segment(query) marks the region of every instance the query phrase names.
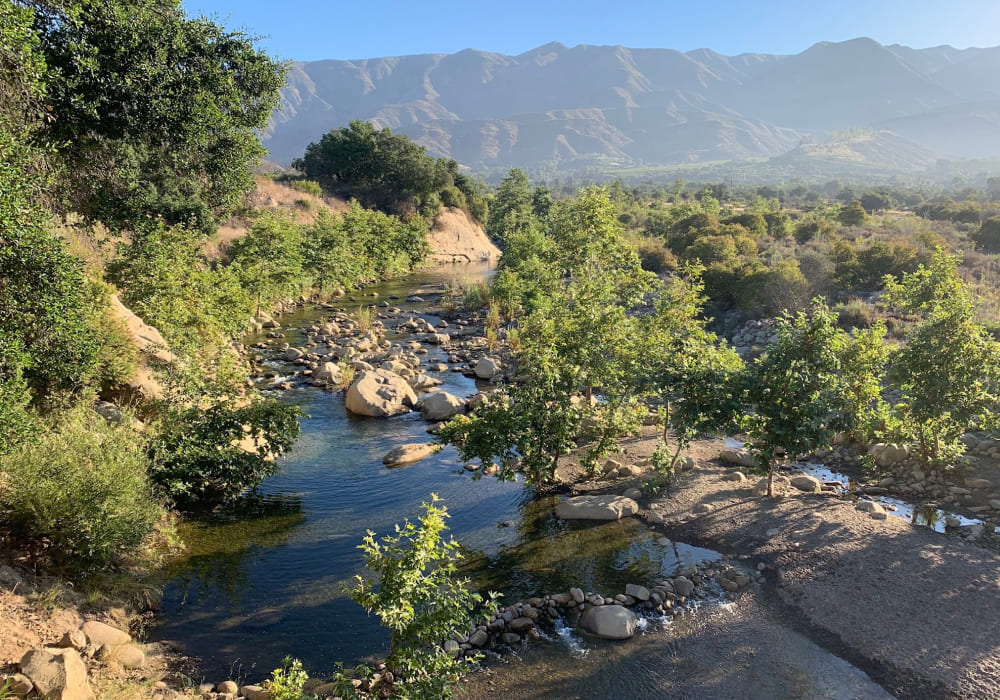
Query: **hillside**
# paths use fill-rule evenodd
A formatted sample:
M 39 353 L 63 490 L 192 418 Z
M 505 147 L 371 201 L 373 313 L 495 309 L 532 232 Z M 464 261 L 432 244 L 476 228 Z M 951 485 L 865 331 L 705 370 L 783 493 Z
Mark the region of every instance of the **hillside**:
M 293 64 L 277 110 L 263 139 L 274 161 L 287 164 L 323 133 L 355 119 L 369 120 L 415 138 L 434 156 L 448 156 L 475 170 L 511 166 L 560 168 L 653 166 L 779 157 L 804 143 L 823 141 L 829 132 L 854 127 L 872 127 L 893 132 L 893 140 L 906 152 L 923 151 L 935 157 L 988 157 L 1000 155 L 1000 48 L 957 50 L 947 46 L 924 49 L 882 45 L 868 38 L 835 43 L 821 42 L 796 55 L 745 54 L 727 57 L 705 49 L 690 52 L 605 46 L 547 44 L 517 56 L 467 50 L 454 54 L 429 54 L 350 61 L 319 61 Z M 887 162 L 869 161 L 875 167 L 913 159 L 889 153 Z

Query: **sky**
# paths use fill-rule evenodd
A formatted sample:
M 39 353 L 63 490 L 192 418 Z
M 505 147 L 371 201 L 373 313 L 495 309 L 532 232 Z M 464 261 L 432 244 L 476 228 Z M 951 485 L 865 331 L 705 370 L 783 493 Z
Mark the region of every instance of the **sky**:
M 477 0 L 266 0 L 181 0 L 189 16 L 205 15 L 260 38 L 260 46 L 282 60 L 356 59 L 424 53 L 452 53 L 469 48 L 514 55 L 556 40 L 570 47 L 578 44 L 623 45 L 634 48 L 712 49 L 727 56 L 747 52 L 788 54 L 801 52 L 818 41 L 841 41 L 866 35 L 884 44 L 900 43 L 917 49 L 945 44 L 959 48 L 1000 45 L 1000 0 L 716 0 L 707 3 L 700 0 L 508 0 L 488 3 Z

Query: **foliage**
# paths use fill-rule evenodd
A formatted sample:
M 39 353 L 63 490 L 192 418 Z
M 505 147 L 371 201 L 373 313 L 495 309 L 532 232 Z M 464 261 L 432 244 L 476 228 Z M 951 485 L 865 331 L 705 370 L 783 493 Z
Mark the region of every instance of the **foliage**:
M 61 417 L 60 423 L 47 429 L 30 444 L 22 444 L 0 458 L 0 473 L 7 475 L 0 489 L 8 491 L 0 500 L 0 521 L 20 543 L 27 540 L 45 544 L 44 554 L 55 566 L 72 574 L 93 571 L 114 563 L 117 558 L 135 549 L 151 531 L 161 513 L 147 476 L 149 465 L 139 434 L 128 425 L 107 422 L 85 405 L 80 405 Z
M 35 11 L 34 29 L 46 64 L 47 106 L 54 118 L 45 122 L 44 137 L 60 145 L 61 189 L 70 207 L 115 228 L 135 225 L 150 215 L 205 231 L 235 208 L 252 184 L 252 170 L 262 153 L 256 132 L 266 126 L 284 79 L 284 69 L 253 46 L 253 39 L 203 18 L 189 19 L 174 0 L 36 2 L 17 0 Z
M 380 130 L 368 122 L 353 120 L 347 127 L 331 130 L 318 141 L 308 145 L 303 157 L 293 161 L 293 167 L 328 188 L 340 187 L 365 204 L 396 213 L 411 213 L 419 210 L 428 218 L 432 218 L 443 203 L 448 206 L 468 207 L 474 218 L 484 221 L 487 207 L 481 187 L 468 177 L 460 173 L 458 163 L 450 159 L 436 159 L 426 153 L 424 148 L 404 135 L 392 133 L 388 127 Z
M 778 319 L 778 341 L 747 370 L 743 395 L 748 412 L 744 420 L 744 427 L 750 439 L 750 448 L 760 471 L 768 475 L 768 496 L 772 495 L 772 484 L 775 461 L 781 447 L 792 455 L 825 446 L 836 431 L 843 408 L 843 393 L 840 372 L 842 366 L 841 355 L 844 342 L 843 333 L 836 328 L 834 315 L 818 299 L 809 313 L 801 312 L 793 316 L 785 316 Z
M 265 682 L 265 686 L 270 700 L 308 700 L 314 696 L 305 694 L 304 686 L 308 679 L 308 675 L 303 668 L 301 661 L 286 655 L 281 667 L 272 671 L 271 679 Z
M 395 528 L 395 534 L 377 539 L 374 532 L 369 531 L 360 547 L 365 553 L 367 567 L 375 576 L 372 580 L 358 576 L 356 585 L 349 591 L 352 598 L 380 620 L 391 632 L 390 651 L 385 663 L 394 676 L 390 689 L 376 689 L 380 696 L 433 700 L 451 697 L 469 662 L 454 657 L 441 647 L 445 640 L 467 632 L 477 611 L 484 616 L 491 615 L 494 607 L 492 594 L 484 603 L 482 596 L 469 590 L 469 581 L 456 577 L 456 566 L 461 556 L 458 543 L 452 538 L 445 540 L 447 509 L 439 504 L 438 496 L 431 494 L 431 502 L 422 503 L 423 513 L 414 524 L 408 520 Z M 358 697 L 357 692 L 345 677 L 341 676 L 338 691 L 342 697 Z
M 181 226 L 167 226 L 163 221 L 145 224 L 135 231 L 129 244 L 120 246 L 118 257 L 109 265 L 107 275 L 121 292 L 123 302 L 143 320 L 159 329 L 173 349 L 183 355 L 190 355 L 208 342 L 220 342 L 241 332 L 253 310 L 253 301 L 244 286 L 236 266 L 212 268 L 202 254 L 199 233 Z
M 0 331 L 0 456 L 15 446 L 24 442 L 35 432 L 35 418 L 29 407 L 31 396 L 30 389 L 23 375 L 25 359 L 20 341 Z
M 234 498 L 247 488 L 253 488 L 277 469 L 274 459 L 290 448 L 298 434 L 298 409 L 268 398 L 252 397 L 244 406 L 232 407 L 228 401 L 220 400 L 205 408 L 172 406 L 161 420 L 159 430 L 150 447 L 152 479 L 180 504 L 187 505 L 202 501 L 210 502 Z
M 885 378 L 888 350 L 884 340 L 886 333 L 885 324 L 880 321 L 868 328 L 855 330 L 845 341 L 842 353 L 840 374 L 843 391 L 843 426 L 852 442 L 866 444 L 872 442 L 876 436 L 885 433 L 888 421 L 888 407 L 882 397 L 882 383 Z
M 255 301 L 255 313 L 259 315 L 263 302 L 291 295 L 300 289 L 303 277 L 302 230 L 289 216 L 263 213 L 253 224 L 245 236 L 235 241 L 230 249 L 229 255 L 242 287 L 247 290 Z
M 905 346 L 891 357 L 890 376 L 903 392 L 902 428 L 907 438 L 917 441 L 921 458 L 928 464 L 948 467 L 947 460 L 961 452 L 959 438 L 974 420 L 988 425 L 996 410 L 1000 380 L 1000 347 L 973 318 L 973 307 L 968 289 L 957 273 L 958 257 L 945 254 L 939 249 L 928 266 L 922 266 L 898 280 L 886 279 L 887 301 L 907 312 L 920 314 L 921 319 L 907 334 Z
M 16 134 L 0 123 L 0 151 L 5 155 L 0 161 L 0 333 L 10 342 L 16 342 L 23 353 L 22 374 L 39 399 L 54 391 L 69 391 L 77 389 L 89 382 L 96 368 L 97 358 L 96 337 L 90 326 L 82 262 L 68 253 L 63 242 L 45 230 L 46 215 L 35 202 L 44 184 L 42 179 L 32 174 L 35 152 Z

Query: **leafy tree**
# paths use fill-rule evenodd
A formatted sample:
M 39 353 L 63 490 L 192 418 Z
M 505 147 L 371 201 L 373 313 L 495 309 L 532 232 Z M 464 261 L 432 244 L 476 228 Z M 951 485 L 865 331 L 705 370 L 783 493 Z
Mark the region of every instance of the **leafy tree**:
M 284 69 L 253 46 L 253 39 L 239 32 L 229 32 L 206 18 L 188 19 L 176 0 L 150 0 L 93 2 L 81 0 L 18 0 L 14 3 L 34 10 L 34 31 L 46 64 L 46 104 L 51 116 L 44 126 L 45 138 L 60 145 L 62 191 L 70 207 L 115 227 L 129 227 L 150 215 L 163 217 L 168 223 L 186 223 L 207 231 L 214 221 L 231 213 L 252 185 L 252 170 L 262 153 L 256 132 L 266 126 L 284 79 Z
M 907 335 L 905 345 L 891 357 L 890 376 L 902 390 L 902 429 L 905 437 L 916 441 L 922 458 L 927 464 L 944 466 L 963 450 L 959 438 L 974 422 L 989 424 L 995 415 L 1000 387 L 1000 347 L 974 319 L 972 301 L 967 287 L 957 274 L 958 258 L 938 249 L 929 265 L 919 267 L 915 272 L 901 276 L 900 280 L 886 279 L 887 301 L 907 312 L 919 314 L 922 318 Z
M 244 405 L 233 408 L 229 401 L 219 400 L 206 408 L 198 407 L 171 406 L 161 421 L 158 433 L 150 445 L 152 479 L 179 503 L 186 506 L 198 502 L 215 502 L 234 498 L 247 488 L 252 488 L 277 470 L 275 459 L 291 447 L 299 433 L 298 409 L 268 398 L 253 397 Z M 252 447 L 240 445 L 245 441 L 252 443 Z
M 981 249 L 993 253 L 1000 252 L 1000 216 L 993 216 L 983 221 L 978 230 L 973 236 L 975 243 Z
M 302 284 L 303 268 L 302 251 L 303 245 L 302 230 L 290 217 L 266 213 L 255 221 L 245 236 L 235 241 L 230 249 L 229 255 L 235 264 L 245 289 L 255 298 L 256 314 L 260 314 L 262 302 L 293 294 Z
M 860 226 L 866 221 L 866 213 L 864 208 L 858 200 L 854 200 L 847 204 L 842 206 L 838 214 L 838 219 L 840 223 L 846 226 Z
M 818 299 L 809 313 L 802 312 L 778 319 L 778 341 L 747 370 L 743 396 L 747 410 L 744 426 L 750 439 L 750 449 L 760 471 L 768 475 L 767 496 L 773 495 L 773 476 L 776 458 L 782 448 L 790 454 L 807 452 L 827 444 L 837 429 L 844 406 L 841 374 L 844 334 L 835 325 L 835 315 Z
M 531 225 L 535 218 L 533 203 L 533 194 L 528 177 L 523 170 L 515 168 L 502 180 L 491 202 L 489 215 L 485 231 L 492 239 L 504 243 L 514 234 L 522 232 Z
M 454 657 L 441 645 L 456 634 L 465 634 L 471 626 L 475 611 L 487 616 L 494 610 L 492 594 L 487 600 L 469 589 L 469 581 L 456 576 L 457 563 L 461 558 L 459 543 L 452 539 L 445 540 L 447 510 L 434 493 L 430 502 L 422 503 L 423 513 L 414 524 L 408 520 L 395 528 L 395 534 L 376 539 L 376 534 L 369 530 L 360 548 L 365 553 L 367 569 L 375 575 L 371 580 L 357 576 L 357 583 L 349 592 L 353 599 L 371 613 L 375 613 L 391 633 L 390 650 L 385 662 L 394 679 L 373 690 L 372 695 L 428 700 L 452 697 L 463 672 L 468 668 L 466 661 Z M 345 676 L 340 676 L 337 693 L 344 697 L 359 697 L 359 693 Z

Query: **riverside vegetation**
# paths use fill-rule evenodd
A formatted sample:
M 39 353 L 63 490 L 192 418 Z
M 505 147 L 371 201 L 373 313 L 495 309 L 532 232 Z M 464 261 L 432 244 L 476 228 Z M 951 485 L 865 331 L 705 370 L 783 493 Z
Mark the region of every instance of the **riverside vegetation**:
M 34 573 L 53 573 L 86 585 L 150 567 L 149 546 L 172 538 L 168 509 L 206 507 L 234 499 L 269 475 L 297 435 L 296 411 L 246 387 L 246 365 L 231 342 L 266 312 L 299 295 L 323 296 L 412 269 L 426 256 L 426 222 L 442 205 L 466 207 L 505 248 L 491 286 L 471 290 L 464 302 L 488 309 L 487 339 L 508 349 L 516 371 L 477 410 L 442 427 L 440 439 L 511 479 L 517 471 L 542 488 L 553 480 L 562 458 L 580 448 L 585 469 L 596 475 L 619 440 L 657 411 L 665 436 L 648 489 L 665 489 L 688 442 L 706 432 L 745 432 L 758 470 L 770 478 L 780 456 L 823 448 L 840 432 L 859 445 L 890 442 L 913 445 L 924 467 L 947 475 L 960 470 L 966 430 L 994 430 L 998 384 L 995 260 L 1000 234 L 1000 181 L 944 192 L 804 186 L 736 192 L 721 185 L 586 188 L 568 193 L 531 185 L 521 171 L 513 171 L 490 196 L 450 160 L 432 158 L 410 141 L 359 122 L 331 132 L 309 147 L 289 181 L 304 194 L 347 193 L 379 211 L 352 204 L 341 215 L 322 209 L 306 224 L 284 213 L 252 211 L 243 205 L 261 149 L 256 137 L 276 103 L 284 68 L 255 48 L 251 37 L 187 15 L 168 0 L 96 3 L 0 1 L 0 298 L 0 534 L 5 558 Z M 467 624 L 480 601 L 454 576 L 453 543 L 441 541 L 444 511 L 431 502 L 418 522 L 379 542 L 372 535 L 363 545 L 379 583 L 360 581 L 355 597 L 395 631 L 388 687 L 413 697 L 446 696 L 460 668 L 437 644 Z M 777 342 L 751 361 L 716 335 L 747 314 L 777 315 Z M 114 305 L 114 295 L 161 332 L 170 352 L 140 352 Z M 271 698 L 302 696 L 303 672 L 292 660 L 271 679 Z M 219 224 L 235 216 L 246 222 L 246 232 L 214 257 L 205 252 Z M 91 409 L 97 397 L 123 404 L 104 418 Z M 144 370 L 157 373 L 153 383 L 134 381 Z

